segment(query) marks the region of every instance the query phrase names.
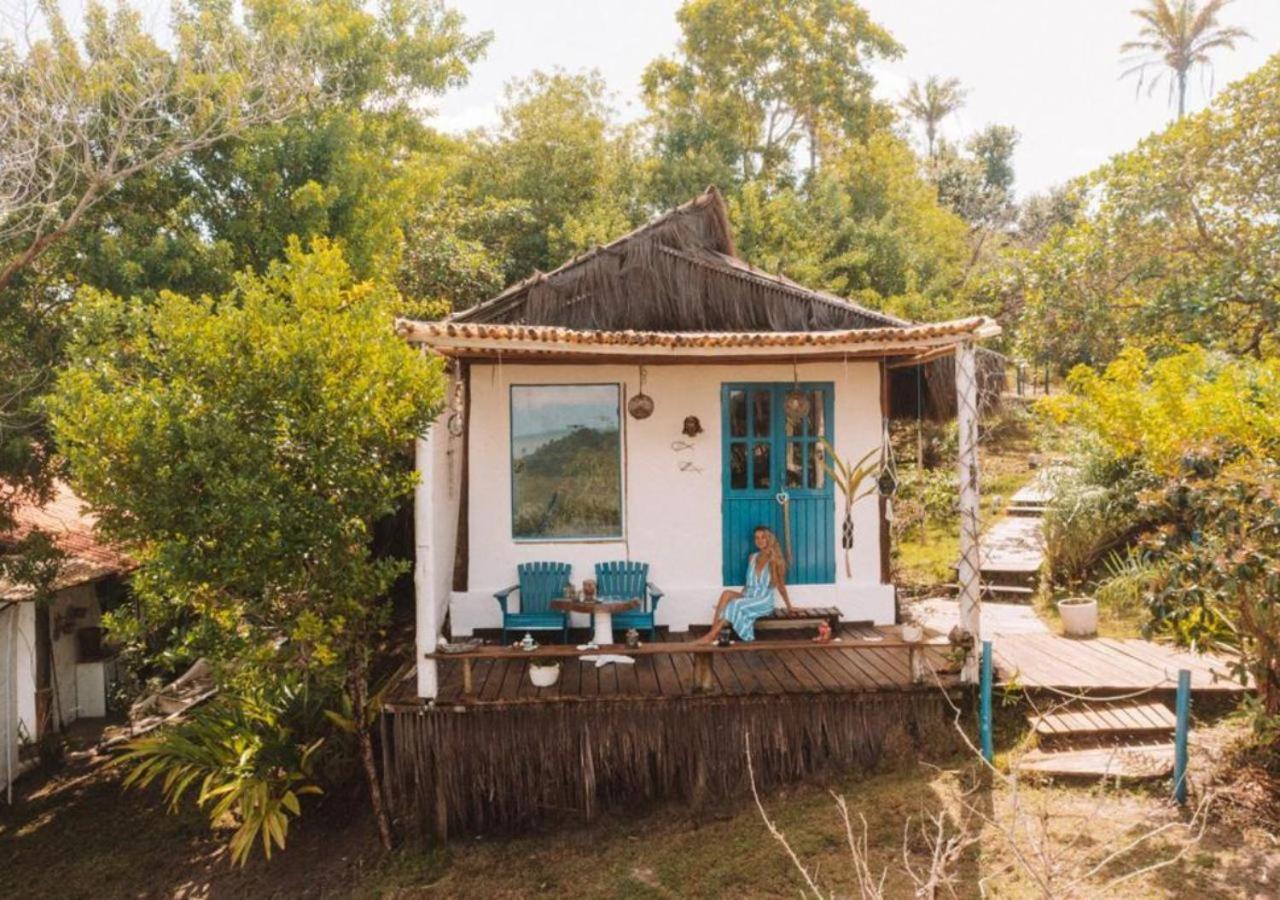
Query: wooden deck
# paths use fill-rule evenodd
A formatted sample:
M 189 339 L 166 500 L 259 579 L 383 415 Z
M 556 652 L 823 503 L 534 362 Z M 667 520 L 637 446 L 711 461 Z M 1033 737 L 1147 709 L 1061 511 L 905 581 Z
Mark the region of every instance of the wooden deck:
M 1192 693 L 1231 695 L 1250 690 L 1232 675 L 1228 660 L 1214 656 L 1195 654 L 1165 645 L 1142 640 L 1098 638 L 1076 639 L 1049 634 L 1022 634 L 998 635 L 994 641 L 994 663 L 997 684 L 1067 691 L 1094 691 L 1112 694 L 1147 689 L 1176 690 L 1178 670 L 1186 668 L 1192 673 Z
M 913 680 L 907 653 L 902 647 L 868 648 L 864 642 L 897 639 L 897 628 L 845 625 L 839 634 L 843 639 L 860 641 L 860 646 L 847 649 L 779 649 L 717 654 L 712 668 L 713 684 L 711 691 L 697 691 L 693 657 L 684 653 L 635 656 L 634 664 L 610 664 L 597 668 L 594 662 L 565 659 L 558 684 L 548 688 L 534 688 L 527 675 L 527 659 L 477 660 L 473 665 L 473 695 L 465 695 L 461 662 L 447 659 L 440 660 L 440 688 L 435 705 L 489 705 L 649 699 L 657 700 L 712 696 L 728 697 L 852 693 L 889 690 L 936 689 L 938 682 L 926 674 L 923 684 Z M 932 646 L 919 651 L 923 662 L 938 673 L 947 668 L 946 646 Z M 693 640 L 687 633 L 666 636 L 669 643 Z M 766 649 L 771 641 L 763 638 L 759 643 Z M 952 682 L 942 675 L 943 684 Z

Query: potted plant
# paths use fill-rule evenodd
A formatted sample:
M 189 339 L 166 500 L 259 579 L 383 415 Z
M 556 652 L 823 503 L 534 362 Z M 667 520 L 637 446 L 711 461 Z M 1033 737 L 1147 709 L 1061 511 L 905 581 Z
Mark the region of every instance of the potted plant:
M 533 685 L 540 688 L 552 686 L 556 684 L 560 675 L 561 665 L 558 660 L 550 659 L 532 659 L 528 670 L 530 680 Z
M 1088 637 L 1097 634 L 1098 612 L 1096 600 L 1090 597 L 1077 596 L 1065 598 L 1057 603 L 1065 634 L 1069 636 Z

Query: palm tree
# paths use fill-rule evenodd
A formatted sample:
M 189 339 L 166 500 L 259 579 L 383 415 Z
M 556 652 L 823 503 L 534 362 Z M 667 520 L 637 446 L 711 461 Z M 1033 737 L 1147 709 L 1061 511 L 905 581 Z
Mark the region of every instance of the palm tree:
M 1140 31 L 1141 39 L 1127 42 L 1121 46 L 1121 52 L 1129 55 L 1125 62 L 1134 63 L 1121 77 L 1137 74 L 1139 91 L 1147 78 L 1149 68 L 1167 68 L 1172 74 L 1170 85 L 1170 100 L 1176 89 L 1179 120 L 1184 116 L 1188 72 L 1195 66 L 1211 66 L 1209 52 L 1221 48 L 1234 49 L 1236 40 L 1252 37 L 1244 28 L 1221 26 L 1218 21 L 1219 12 L 1233 0 L 1210 0 L 1202 6 L 1195 0 L 1146 0 L 1146 6 L 1131 12 L 1145 23 Z M 1148 94 L 1154 89 L 1166 72 L 1158 71 L 1151 78 Z
M 934 158 L 937 129 L 941 121 L 963 105 L 966 91 L 962 89 L 959 80 L 955 78 L 940 79 L 937 75 L 929 75 L 922 87 L 918 82 L 913 81 L 907 94 L 902 101 L 902 105 L 907 114 L 924 124 L 930 160 Z

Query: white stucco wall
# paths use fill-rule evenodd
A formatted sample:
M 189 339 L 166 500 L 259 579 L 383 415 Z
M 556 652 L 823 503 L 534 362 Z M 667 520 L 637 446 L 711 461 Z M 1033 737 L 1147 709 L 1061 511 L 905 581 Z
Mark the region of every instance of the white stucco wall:
M 655 413 L 643 422 L 624 415 L 624 504 L 625 536 L 623 540 L 518 542 L 511 537 L 509 388 L 515 384 L 619 383 L 624 386 L 624 403 L 638 388 L 638 367 L 615 365 L 472 365 L 469 492 L 470 511 L 468 591 L 450 594 L 452 632 L 457 635 L 500 625 L 501 615 L 492 593 L 513 583 L 518 562 L 552 559 L 571 563 L 575 582 L 589 576 L 595 562 L 613 559 L 647 560 L 651 577 L 667 594 L 658 609 L 658 622 L 678 631 L 707 621 L 721 589 L 721 385 L 727 382 L 791 382 L 794 374 L 789 363 L 740 365 L 652 365 L 647 368 L 645 391 L 655 401 Z M 836 584 L 792 587 L 793 603 L 839 607 L 846 618 L 893 622 L 894 587 L 880 583 L 879 522 L 877 498 L 861 499 L 854 511 L 856 539 L 852 552 L 852 577 L 846 575 L 841 548 L 836 548 Z M 880 444 L 882 427 L 878 362 L 853 360 L 798 365 L 799 381 L 830 382 L 834 385 L 834 443 L 840 455 L 854 460 Z M 705 431 L 692 440 L 681 433 L 684 418 L 697 415 Z M 837 492 L 834 515 L 837 541 L 843 516 L 843 501 Z M 447 506 L 448 493 L 437 485 L 432 494 L 438 509 Z M 673 441 L 688 441 L 694 448 L 680 453 L 672 449 Z M 698 470 L 681 470 L 681 462 L 692 463 Z

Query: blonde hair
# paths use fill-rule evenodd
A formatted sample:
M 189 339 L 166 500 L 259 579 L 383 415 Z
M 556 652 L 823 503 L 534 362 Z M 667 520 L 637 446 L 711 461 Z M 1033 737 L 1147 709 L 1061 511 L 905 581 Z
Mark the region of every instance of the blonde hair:
M 753 529 L 753 536 L 758 533 L 763 532 L 767 535 L 766 545 L 764 549 L 760 551 L 771 571 L 771 577 L 775 587 L 784 582 L 787 566 L 787 562 L 777 537 L 769 526 L 759 525 Z

